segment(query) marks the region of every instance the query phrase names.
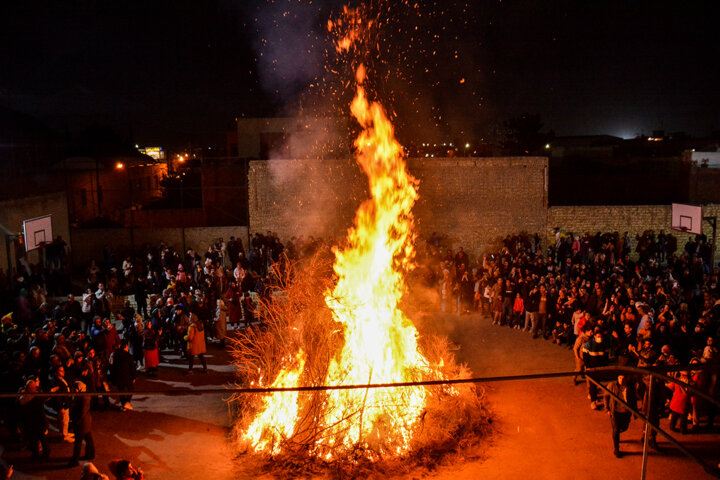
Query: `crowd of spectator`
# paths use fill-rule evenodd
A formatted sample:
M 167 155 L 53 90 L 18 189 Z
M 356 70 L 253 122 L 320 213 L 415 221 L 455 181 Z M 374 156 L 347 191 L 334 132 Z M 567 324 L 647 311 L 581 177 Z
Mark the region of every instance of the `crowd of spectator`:
M 441 248 L 440 237 L 433 235 L 427 243 L 422 260 L 426 281 L 437 285 L 441 311 L 459 314 L 481 311 L 492 318 L 492 324 L 529 332 L 534 339 L 542 338 L 574 351 L 579 381 L 584 368 L 616 365 L 641 367 L 706 364 L 714 368 L 676 373 L 677 378 L 718 398 L 718 342 L 720 338 L 720 271 L 712 262 L 712 250 L 703 234 L 689 239 L 682 250 L 678 251 L 677 239 L 671 234 L 648 231 L 633 238 L 627 233 L 621 235 L 616 232 L 576 235 L 557 229 L 554 243 L 543 250 L 540 236 L 523 234 L 505 237 L 501 248 L 471 264 L 468 256 L 461 247 L 457 252 Z M 657 420 L 667 406 L 672 415 L 669 427 L 687 432 L 686 422 L 690 419 L 692 429 L 712 428 L 717 412 L 716 407 L 672 383 L 657 389 L 653 404 L 661 411 L 648 412 L 647 378 L 634 386 L 645 411 Z M 603 401 L 595 384 L 588 381 L 588 395 L 592 409 L 602 409 Z M 654 434 L 650 445 L 656 445 Z
M 19 399 L 4 399 L 0 404 L 2 419 L 14 443 L 25 442 L 35 459 L 48 458 L 50 454 L 49 434 L 57 440 L 75 444 L 71 464 L 77 466 L 84 441 L 86 459 L 94 458 L 94 444 L 90 427 L 90 412 L 108 409 L 131 410 L 133 385 L 139 373 L 156 377 L 162 356 L 176 353 L 188 361 L 187 375 L 192 373 L 196 358 L 201 365 L 201 373 L 207 372 L 206 341 L 213 339 L 223 345 L 227 330 L 257 321 L 256 300 L 270 292 L 284 249 L 276 234 L 253 236 L 247 258 L 242 242 L 231 237 L 228 243 L 219 238 L 201 255 L 190 249 L 180 254 L 164 243 L 154 246 L 147 244 L 118 264 L 111 246 L 104 247 L 102 262 L 91 261 L 84 273 L 75 282 L 77 297 L 71 290 L 59 300 L 48 295 L 45 275 L 48 265 L 28 266 L 38 274 L 28 278 L 17 274 L 11 309 L 5 308 L 0 323 L 0 383 L 3 393 L 21 393 Z M 46 392 L 74 393 L 86 391 L 107 394 L 92 397 L 79 395 L 50 398 L 31 394 Z M 311 248 L 296 241 L 293 247 Z M 114 402 L 113 392 L 122 393 Z
M 92 261 L 75 284 L 77 297 L 70 291 L 55 305 L 48 299 L 44 271 L 65 269 L 61 254 L 55 254 L 49 266 L 28 266 L 35 275 L 16 275 L 11 312 L 6 309 L 0 323 L 0 344 L 2 391 L 23 393 L 88 391 L 108 394 L 96 397 L 52 397 L 26 396 L 2 401 L 3 419 L 15 441 L 26 440 L 34 458 L 51 454 L 47 438 L 50 415 L 59 441 L 75 442 L 72 464 L 77 463 L 83 441 L 87 459 L 95 456 L 91 432 L 83 427 L 91 408 L 132 410 L 131 393 L 139 371 L 154 377 L 164 354 L 175 353 L 188 360 L 187 372 L 192 374 L 196 356 L 206 373 L 205 349 L 210 338 L 223 345 L 228 329 L 244 327 L 258 320 L 257 301 L 270 296 L 286 261 L 330 251 L 331 241 L 315 238 L 294 237 L 283 244 L 275 233 L 269 232 L 252 236 L 247 254 L 240 239 L 216 240 L 201 255 L 191 248 L 179 253 L 167 244 L 145 245 L 119 262 L 112 246 L 105 246 L 102 261 Z M 646 232 L 633 238 L 629 234 L 605 233 L 575 235 L 557 230 L 554 243 L 544 249 L 539 235 L 508 235 L 497 251 L 472 261 L 461 246 L 456 253 L 444 247 L 440 236 L 433 234 L 418 253 L 420 278 L 437 291 L 440 311 L 453 314 L 483 313 L 495 324 L 523 331 L 574 351 L 579 381 L 584 368 L 614 364 L 631 366 L 717 364 L 720 329 L 720 272 L 711 259 L 712 250 L 702 235 L 689 240 L 680 252 L 673 234 Z M 688 417 L 692 428 L 713 426 L 716 407 L 684 393 L 687 400 L 674 401 L 684 390 L 669 386 L 655 391 L 666 395 L 672 416 L 671 427 L 686 431 Z M 717 370 L 691 371 L 678 377 L 718 398 Z M 603 401 L 594 383 L 587 382 L 592 409 L 601 408 Z M 642 400 L 648 390 L 646 381 L 632 387 Z M 124 392 L 115 406 L 110 400 L 112 391 Z M 654 402 L 665 407 L 664 398 Z

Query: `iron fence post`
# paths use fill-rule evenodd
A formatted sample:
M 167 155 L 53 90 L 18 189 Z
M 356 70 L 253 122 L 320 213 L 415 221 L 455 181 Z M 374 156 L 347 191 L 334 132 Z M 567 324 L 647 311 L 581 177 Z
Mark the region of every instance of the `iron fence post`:
M 654 378 L 649 375 L 649 386 L 647 394 L 648 396 L 647 409 L 645 413 L 646 417 L 644 435 L 643 456 L 641 474 L 641 480 L 645 480 L 647 471 L 647 462 L 649 442 L 651 429 L 650 424 L 650 419 L 653 406 L 653 390 Z

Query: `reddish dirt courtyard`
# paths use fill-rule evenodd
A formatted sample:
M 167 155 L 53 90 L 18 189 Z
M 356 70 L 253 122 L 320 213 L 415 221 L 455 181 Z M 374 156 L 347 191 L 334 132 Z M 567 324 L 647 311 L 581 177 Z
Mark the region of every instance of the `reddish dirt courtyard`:
M 584 385 L 574 386 L 570 378 L 531 381 L 508 381 L 482 385 L 493 416 L 493 431 L 484 441 L 486 445 L 462 459 L 448 462 L 432 472 L 418 471 L 402 478 L 475 479 L 608 479 L 639 478 L 642 464 L 642 423 L 638 420 L 632 421 L 629 432 L 623 433 L 621 448 L 627 454 L 619 460 L 613 456 L 608 414 L 590 409 Z M 108 464 L 112 459 L 125 458 L 142 467 L 148 480 L 205 479 L 223 480 L 253 478 L 242 469 L 248 460 L 234 453 L 228 439 L 231 421 L 224 394 L 157 396 L 143 396 L 142 391 L 167 389 L 178 391 L 196 388 L 222 388 L 234 378 L 228 353 L 211 345 L 208 354 L 210 373 L 185 376 L 186 364 L 175 356 L 168 356 L 168 362 L 161 365 L 159 379 L 142 376 L 137 383 L 132 412 L 110 411 L 93 413 L 93 431 L 97 452 L 94 462 L 103 473 L 108 473 Z M 573 369 L 572 352 L 543 340 L 533 340 L 530 334 L 491 325 L 489 320 L 478 315 L 453 316 L 436 314 L 425 327 L 445 335 L 458 344 L 456 354 L 478 377 L 568 371 Z M 51 443 L 52 455 L 48 461 L 32 462 L 29 451 L 8 443 L 7 431 L 0 431 L 3 447 L 2 458 L 16 469 L 14 479 L 78 480 L 81 467 L 67 468 L 72 444 Z M 650 452 L 647 479 L 713 478 L 669 443 L 659 438 L 662 452 Z M 720 461 L 720 435 L 715 434 L 676 435 L 694 453 L 716 464 Z

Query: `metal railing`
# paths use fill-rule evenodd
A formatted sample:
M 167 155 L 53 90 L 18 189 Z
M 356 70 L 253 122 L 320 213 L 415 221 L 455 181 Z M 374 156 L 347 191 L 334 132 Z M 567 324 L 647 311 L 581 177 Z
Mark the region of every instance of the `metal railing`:
M 680 442 L 653 422 L 646 416 L 637 410 L 636 406 L 631 406 L 623 399 L 611 391 L 599 380 L 593 376 L 599 377 L 613 373 L 617 375 L 624 374 L 635 376 L 651 376 L 647 393 L 647 404 L 643 409 L 649 414 L 655 408 L 664 408 L 664 404 L 661 406 L 653 405 L 655 395 L 652 388 L 657 385 L 656 379 L 677 384 L 691 392 L 695 395 L 720 408 L 720 402 L 716 399 L 694 386 L 667 375 L 661 372 L 682 371 L 695 371 L 717 369 L 717 367 L 704 364 L 696 364 L 698 365 L 643 368 L 623 366 L 604 367 L 587 369 L 585 375 L 587 379 L 621 404 L 638 418 L 642 420 L 645 426 L 643 448 L 643 456 L 641 474 L 641 480 L 646 479 L 649 440 L 651 435 L 651 429 L 659 433 L 683 453 L 703 468 L 705 472 L 716 478 L 720 478 L 720 468 L 714 465 L 710 465 L 701 458 L 693 453 Z
M 411 387 L 422 386 L 432 386 L 510 381 L 537 380 L 568 377 L 575 377 L 583 373 L 587 379 L 627 408 L 633 415 L 642 420 L 645 426 L 645 435 L 641 479 L 645 480 L 647 463 L 648 445 L 651 429 L 659 433 L 688 457 L 702 467 L 705 472 L 714 477 L 720 479 L 720 468 L 709 464 L 691 451 L 656 424 L 652 422 L 635 407 L 630 405 L 607 388 L 602 382 L 611 376 L 626 375 L 637 377 L 647 375 L 655 379 L 678 384 L 696 396 L 720 408 L 720 401 L 692 385 L 664 374 L 677 371 L 695 371 L 712 370 L 717 373 L 719 366 L 704 364 L 693 365 L 669 366 L 644 368 L 624 366 L 615 366 L 588 368 L 581 372 L 576 371 L 466 378 L 461 379 L 382 383 L 375 384 L 332 385 L 289 387 L 239 387 L 217 388 L 194 388 L 178 390 L 154 390 L 95 392 L 38 392 L 0 393 L 0 398 L 18 398 L 22 396 L 63 397 L 135 395 L 144 396 L 182 396 L 212 394 L 264 394 L 280 392 L 297 392 Z M 658 382 L 650 380 L 649 384 L 647 412 L 652 411 L 653 385 Z

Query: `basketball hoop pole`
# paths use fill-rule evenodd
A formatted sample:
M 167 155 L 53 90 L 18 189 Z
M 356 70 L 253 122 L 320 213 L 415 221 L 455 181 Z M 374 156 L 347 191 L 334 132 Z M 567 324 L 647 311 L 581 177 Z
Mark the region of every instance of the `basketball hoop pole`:
M 13 245 L 13 241 L 18 235 L 13 233 L 4 226 L 5 225 L 0 224 L 0 229 L 4 235 L 5 239 L 6 248 L 7 264 L 7 273 L 9 281 L 10 288 L 14 291 L 15 285 L 15 275 L 13 272 L 13 264 L 12 259 L 11 248 Z
M 712 245 L 711 252 L 711 269 L 714 268 L 715 249 L 716 239 L 716 230 L 717 216 L 709 216 L 707 217 L 703 217 L 703 220 L 709 223 L 712 228 L 711 245 Z

